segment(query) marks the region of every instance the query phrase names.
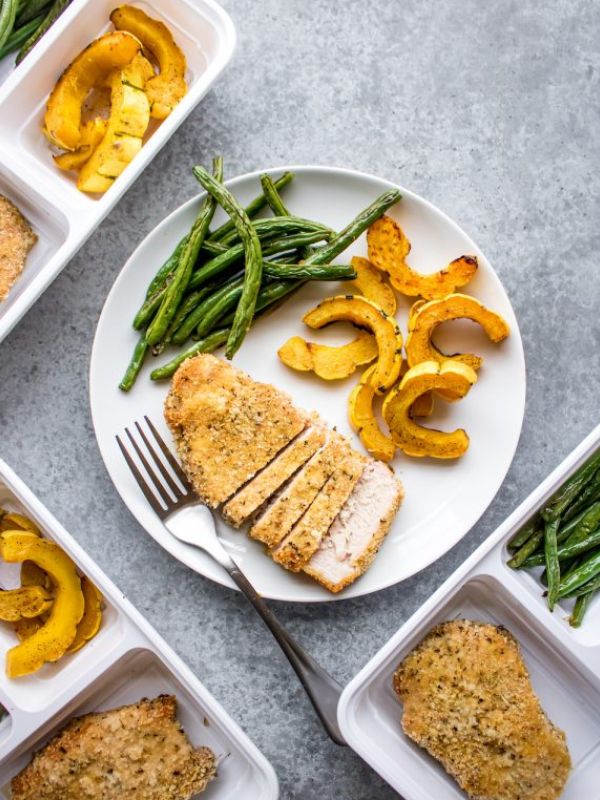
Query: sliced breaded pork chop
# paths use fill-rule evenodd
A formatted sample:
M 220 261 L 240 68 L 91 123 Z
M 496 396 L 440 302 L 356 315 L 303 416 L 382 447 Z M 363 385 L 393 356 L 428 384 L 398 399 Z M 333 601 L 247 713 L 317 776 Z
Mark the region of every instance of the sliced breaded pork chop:
M 327 430 L 324 425 L 317 422 L 312 424 L 275 457 L 273 461 L 231 498 L 224 506 L 221 511 L 224 519 L 237 528 L 251 518 L 269 498 L 275 494 L 314 454 L 319 449 L 324 445 L 327 435 Z
M 369 460 L 351 494 L 321 541 L 318 549 L 302 570 L 332 592 L 338 592 L 354 581 L 368 569 L 388 532 L 403 498 L 402 484 L 395 476 L 391 469 L 381 462 Z
M 37 241 L 37 236 L 19 210 L 9 199 L 0 194 L 0 301 L 5 299 L 15 281 L 24 268 L 28 254 Z
M 151 700 L 143 699 L 138 703 L 109 711 L 89 714 L 72 720 L 42 749 L 35 754 L 30 764 L 11 781 L 12 800 L 187 800 L 203 791 L 215 774 L 216 767 L 215 756 L 209 748 L 193 749 L 176 718 L 176 698 L 164 695 Z
M 517 642 L 506 629 L 482 622 L 456 620 L 438 624 L 403 661 L 394 675 L 394 688 L 403 705 L 402 728 L 407 735 L 439 761 L 473 800 L 556 800 L 561 794 L 568 776 L 571 764 L 564 734 L 548 720 L 533 689 Z
M 261 515 L 251 527 L 249 532 L 251 537 L 264 543 L 269 547 L 275 547 L 290 531 L 296 522 L 310 506 L 323 486 L 335 469 L 336 461 L 348 446 L 339 435 L 332 433 L 329 440 L 322 449 L 317 452 L 265 509 Z
M 357 452 L 348 447 L 346 454 L 341 456 L 334 471 L 322 488 L 313 502 L 288 535 L 270 554 L 275 561 L 291 571 L 298 572 L 309 560 L 319 547 L 320 543 L 349 497 L 364 470 L 367 460 Z
M 165 417 L 174 437 L 185 471 L 202 500 L 212 508 L 227 500 L 269 462 L 296 436 L 305 428 L 309 420 L 308 416 L 295 408 L 287 395 L 270 385 L 253 381 L 247 374 L 208 354 L 201 354 L 184 362 L 173 376 L 171 387 L 165 406 Z

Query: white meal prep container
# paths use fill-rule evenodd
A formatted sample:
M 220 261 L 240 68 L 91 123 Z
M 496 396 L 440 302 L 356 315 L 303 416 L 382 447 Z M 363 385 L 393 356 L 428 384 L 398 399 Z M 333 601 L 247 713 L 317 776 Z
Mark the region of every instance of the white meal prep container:
M 15 680 L 7 678 L 2 664 L 0 668 L 0 701 L 9 713 L 0 723 L 0 798 L 10 798 L 10 779 L 29 762 L 33 752 L 45 744 L 71 717 L 92 711 L 105 710 L 164 693 L 177 696 L 179 719 L 194 746 L 208 745 L 219 759 L 218 774 L 202 796 L 208 800 L 275 800 L 279 795 L 277 778 L 270 764 L 174 652 L 5 463 L 0 460 L 0 506 L 24 513 L 38 524 L 44 536 L 57 542 L 102 591 L 105 603 L 102 626 L 98 634 L 78 652 L 44 667 L 33 675 Z M 0 567 L 0 585 L 5 589 L 19 584 L 19 565 L 2 563 Z M 6 623 L 0 626 L 0 657 L 18 641 Z
M 86 195 L 76 189 L 76 173 L 60 171 L 52 161 L 52 149 L 42 132 L 42 123 L 47 99 L 58 77 L 78 53 L 93 40 L 111 28 L 109 17 L 112 10 L 128 0 L 75 0 L 18 67 L 14 68 L 14 53 L 0 62 L 0 81 L 7 76 L 0 88 L 0 192 L 14 202 L 31 224 L 39 239 L 28 256 L 24 271 L 14 285 L 7 299 L 0 304 L 0 341 L 4 338 L 81 246 L 214 83 L 231 58 L 235 44 L 235 31 L 230 16 L 213 0 L 150 0 L 130 3 L 166 23 L 186 56 L 188 92 L 171 114 L 159 124 L 151 123 L 151 133 L 139 153 L 104 195 Z
M 485 621 L 508 628 L 518 640 L 536 692 L 550 719 L 566 733 L 573 768 L 561 800 L 595 800 L 600 797 L 600 599 L 594 600 L 580 629 L 570 627 L 567 620 L 574 601 L 561 602 L 552 615 L 548 610 L 536 572 L 511 570 L 505 563 L 510 557 L 506 545 L 511 537 L 574 471 L 600 447 L 600 429 L 599 425 L 421 607 L 347 686 L 342 695 L 338 709 L 339 724 L 348 744 L 407 800 L 463 800 L 466 796 L 438 762 L 403 734 L 401 727 L 402 707 L 392 688 L 392 676 L 399 663 L 424 637 L 436 623 L 457 618 Z

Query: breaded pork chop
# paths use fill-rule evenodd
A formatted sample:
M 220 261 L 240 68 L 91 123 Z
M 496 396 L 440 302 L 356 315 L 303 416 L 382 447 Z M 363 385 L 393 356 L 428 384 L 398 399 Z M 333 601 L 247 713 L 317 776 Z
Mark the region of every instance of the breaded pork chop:
M 506 629 L 481 622 L 457 620 L 438 624 L 398 667 L 393 680 L 394 688 L 403 705 L 402 727 L 405 733 L 438 760 L 473 800 L 556 800 L 561 794 L 569 773 L 571 764 L 564 734 L 548 720 L 531 686 L 527 669 L 523 661 L 518 643 Z
M 176 441 L 178 451 L 187 475 L 202 500 L 213 509 L 229 498 L 266 465 L 308 424 L 308 416 L 295 408 L 290 398 L 270 385 L 254 381 L 246 374 L 209 354 L 201 354 L 184 362 L 174 375 L 165 406 L 165 417 Z
M 15 281 L 24 268 L 28 253 L 37 241 L 37 237 L 27 221 L 13 203 L 4 196 L 0 194 L 0 301 L 4 300 Z
M 104 712 L 89 714 L 72 720 L 41 750 L 35 754 L 30 764 L 11 781 L 12 800 L 187 800 L 203 790 L 215 775 L 215 756 L 209 748 L 193 749 L 176 718 L 176 700 L 174 696 L 163 695 L 152 700 L 142 699 L 139 703 Z

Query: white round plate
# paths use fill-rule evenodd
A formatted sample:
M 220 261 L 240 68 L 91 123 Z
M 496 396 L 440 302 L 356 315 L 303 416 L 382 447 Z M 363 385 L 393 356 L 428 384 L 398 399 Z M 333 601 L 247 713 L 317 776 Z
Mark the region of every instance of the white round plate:
M 495 496 L 507 472 L 518 442 L 524 413 L 525 369 L 521 338 L 511 304 L 495 272 L 478 248 L 448 217 L 421 198 L 401 188 L 403 199 L 389 213 L 398 220 L 412 244 L 410 263 L 423 272 L 435 271 L 462 254 L 476 254 L 481 265 L 474 280 L 465 290 L 502 315 L 511 327 L 511 336 L 499 346 L 491 344 L 477 325 L 462 321 L 443 327 L 437 340 L 446 352 L 473 351 L 485 358 L 478 381 L 465 400 L 455 404 L 436 403 L 436 414 L 426 424 L 449 429 L 465 427 L 472 441 L 464 458 L 450 462 L 409 458 L 399 452 L 392 465 L 405 484 L 406 497 L 380 553 L 368 573 L 336 597 L 306 577 L 285 571 L 265 554 L 262 546 L 221 523 L 220 532 L 229 550 L 260 593 L 267 598 L 301 602 L 325 601 L 362 595 L 390 586 L 418 572 L 443 555 L 470 530 Z M 138 336 L 129 325 L 151 278 L 192 223 L 201 195 L 174 211 L 139 245 L 118 276 L 107 299 L 97 327 L 91 362 L 90 388 L 93 423 L 102 457 L 119 494 L 142 526 L 170 553 L 197 572 L 223 585 L 233 586 L 227 575 L 209 557 L 172 537 L 151 510 L 129 471 L 116 445 L 115 435 L 146 413 L 171 442 L 161 411 L 169 384 L 149 381 L 149 369 L 171 358 L 170 354 L 150 358 L 131 393 L 125 394 L 117 388 Z M 349 436 L 358 450 L 363 448 L 347 422 L 347 398 L 359 375 L 327 384 L 314 376 L 295 372 L 281 364 L 276 349 L 293 334 L 332 343 L 348 341 L 351 328 L 341 323 L 321 332 L 306 331 L 300 318 L 321 298 L 339 291 L 340 285 L 312 283 L 271 314 L 258 320 L 233 362 L 257 380 L 269 382 L 291 394 L 299 407 L 317 411 L 333 426 Z M 338 230 L 392 184 L 379 178 L 349 170 L 294 166 L 269 170 L 274 176 L 290 168 L 297 176 L 285 191 L 285 201 L 294 214 L 319 220 Z M 259 193 L 258 172 L 228 181 L 228 186 L 243 204 Z M 348 262 L 351 255 L 367 255 L 364 235 L 337 262 Z M 398 318 L 405 332 L 409 300 L 400 297 Z M 223 222 L 220 210 L 214 224 Z

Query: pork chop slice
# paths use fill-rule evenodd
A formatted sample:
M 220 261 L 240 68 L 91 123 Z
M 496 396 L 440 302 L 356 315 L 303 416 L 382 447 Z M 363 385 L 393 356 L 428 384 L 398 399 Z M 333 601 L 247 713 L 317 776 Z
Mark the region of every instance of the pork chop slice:
M 333 473 L 321 489 L 313 502 L 285 538 L 271 552 L 272 558 L 285 568 L 298 573 L 317 550 L 322 539 L 326 534 L 338 514 L 348 499 L 364 470 L 367 459 L 348 446 L 346 454 L 341 456 Z
M 221 510 L 224 519 L 237 528 L 250 519 L 270 497 L 274 495 L 325 443 L 327 436 L 325 425 L 314 422 L 282 451 L 260 472 L 225 504 Z
M 5 299 L 14 283 L 24 268 L 28 254 L 37 241 L 37 236 L 27 221 L 16 206 L 4 196 L 0 194 L 0 301 Z
M 338 434 L 333 433 L 327 442 L 299 471 L 283 490 L 268 505 L 249 530 L 250 536 L 270 547 L 275 547 L 290 531 L 297 521 L 311 505 L 322 487 L 334 471 L 336 460 L 347 446 Z
M 403 498 L 402 484 L 395 476 L 391 469 L 381 462 L 369 459 L 351 494 L 321 541 L 317 550 L 302 570 L 332 592 L 338 592 L 353 582 L 368 569 L 389 530 Z
M 204 790 L 217 771 L 215 757 L 208 747 L 193 748 L 176 718 L 176 700 L 174 696 L 163 695 L 153 699 L 143 699 L 135 704 L 104 712 L 89 714 L 73 719 L 36 754 L 28 766 L 11 780 L 12 800 L 187 800 Z
M 246 374 L 226 362 L 208 354 L 201 354 L 185 361 L 174 374 L 165 405 L 165 418 L 174 437 L 184 469 L 200 498 L 211 508 L 215 508 L 229 498 L 263 468 L 292 440 L 305 428 L 309 421 L 308 415 L 296 409 L 287 395 L 270 385 L 254 381 Z
M 564 733 L 554 726 L 546 716 L 534 691 L 517 642 L 506 628 L 462 619 L 445 622 L 435 626 L 401 663 L 394 674 L 393 686 L 403 706 L 402 727 L 405 733 L 438 760 L 472 800 L 556 800 L 561 794 L 569 773 L 571 764 Z

